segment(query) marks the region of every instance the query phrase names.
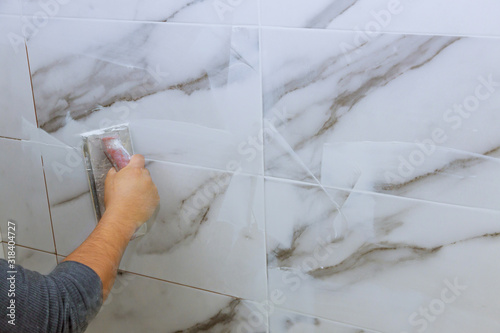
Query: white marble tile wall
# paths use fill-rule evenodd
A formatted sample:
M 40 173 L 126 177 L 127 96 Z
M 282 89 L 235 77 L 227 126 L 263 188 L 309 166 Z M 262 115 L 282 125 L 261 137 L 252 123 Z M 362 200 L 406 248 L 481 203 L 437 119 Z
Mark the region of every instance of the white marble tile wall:
M 21 15 L 22 11 L 22 5 L 20 1 L 18 0 L 5 0 L 0 3 L 0 14 L 4 14 Z
M 262 121 L 260 89 L 259 32 L 253 28 L 225 27 L 204 27 L 180 24 L 172 24 L 96 21 L 89 25 L 88 21 L 52 20 L 37 35 L 27 40 L 38 120 L 40 128 L 66 144 L 75 147 L 81 142 L 81 132 L 130 121 L 137 148 L 148 158 L 225 170 L 234 168 L 230 162 L 236 161 L 243 171 L 255 174 L 262 174 L 262 149 L 254 148 L 248 140 L 258 136 Z
M 113 1 L 8 0 L 0 3 L 0 118 L 0 152 L 9 163 L 0 166 L 0 218 L 29 221 L 18 234 L 23 245 L 64 256 L 76 248 L 96 225 L 81 153 L 81 132 L 129 122 L 135 151 L 143 154 L 162 197 L 157 221 L 147 235 L 132 242 L 126 252 L 112 298 L 90 328 L 91 332 L 285 332 L 395 332 L 499 332 L 499 269 L 496 265 L 500 251 L 500 66 L 500 25 L 495 17 L 500 7 L 497 1 L 321 0 L 307 1 L 289 0 Z M 9 41 L 12 32 L 22 38 Z
M 266 175 L 309 181 L 320 176 L 325 144 L 354 141 L 396 142 L 420 144 L 433 146 L 425 150 L 416 146 L 397 153 L 394 162 L 405 164 L 400 158 L 410 164 L 404 182 L 435 170 L 426 170 L 426 164 L 417 155 L 423 154 L 423 160 L 440 158 L 441 152 L 435 153 L 434 145 L 486 155 L 492 154 L 500 145 L 500 135 L 496 127 L 500 120 L 500 115 L 497 111 L 500 103 L 500 67 L 496 65 L 500 52 L 500 41 L 495 38 L 469 38 L 446 36 L 384 34 L 372 39 L 359 48 L 342 52 L 343 43 L 349 44 L 358 37 L 356 32 L 269 29 L 262 32 L 263 63 L 264 117 L 274 119 L 273 110 L 286 110 L 287 120 L 276 122 L 277 138 L 271 141 L 265 155 Z M 415 147 L 419 152 L 412 154 Z M 441 167 L 446 163 L 443 159 Z
M 48 274 L 54 269 L 57 264 L 57 259 L 55 254 L 40 251 L 20 246 L 17 246 L 15 250 L 15 258 L 16 264 L 20 265 L 24 268 L 38 272 L 42 274 Z M 6 243 L 2 243 L 2 250 L 7 254 L 9 251 L 8 245 Z
M 259 13 L 258 6 L 258 0 L 180 0 L 161 1 L 155 0 L 139 0 L 123 1 L 115 0 L 101 1 L 95 0 L 67 1 L 57 0 L 51 1 L 21 0 L 23 11 L 27 16 L 42 11 L 53 17 L 84 18 L 90 18 L 145 21 L 164 22 L 198 23 L 205 24 L 227 24 L 254 25 L 258 24 Z
M 282 302 L 286 309 L 386 332 L 400 332 L 421 329 L 425 322 L 427 332 L 471 332 L 477 329 L 486 332 L 496 332 L 500 327 L 496 314 L 499 310 L 496 297 L 500 289 L 493 280 L 500 275 L 500 268 L 495 263 L 499 258 L 500 212 L 473 208 L 460 207 L 383 195 L 336 190 L 308 184 L 279 181 L 266 181 L 266 204 L 269 290 L 278 290 L 284 294 Z M 425 308 L 433 320 L 425 321 Z
M 161 199 L 159 217 L 147 235 L 132 242 L 122 261 L 121 268 L 130 271 L 218 292 L 261 302 L 266 299 L 266 278 L 264 216 L 264 186 L 262 178 L 212 171 L 203 170 L 182 166 L 153 162 L 148 167 L 158 186 Z
M 9 221 L 13 221 L 15 225 L 15 231 L 16 243 L 49 252 L 55 252 L 46 188 L 42 166 L 41 153 L 37 144 L 24 141 L 0 138 L 0 153 L 2 157 L 2 162 L 0 166 L 0 218 L 0 228 L 3 240 L 7 240 Z
M 8 7 L 9 2 L 0 4 L 0 64 L 0 116 L 1 120 L 0 125 L 0 137 L 19 138 L 27 138 L 23 131 L 23 121 L 35 127 L 36 122 L 33 103 L 33 99 L 26 51 L 25 42 L 22 30 L 22 23 L 19 16 L 14 16 L 2 15 L 6 12 L 15 11 L 15 8 Z
M 377 333 L 375 331 L 347 325 L 319 318 L 291 312 L 282 309 L 274 311 L 269 319 L 270 329 L 271 332 L 284 333 Z
M 364 31 L 376 33 L 382 31 L 413 33 L 450 34 L 498 35 L 500 31 L 500 24 L 496 18 L 496 14 L 500 9 L 500 4 L 494 0 L 463 1 L 443 0 L 422 0 L 418 1 L 408 0 L 313 0 L 309 1 L 295 0 L 266 0 L 261 2 L 262 24 L 273 26 L 324 29 L 334 29 Z
M 110 297 L 106 302 L 94 322 L 92 322 L 87 332 L 91 333 L 110 332 L 137 332 L 141 331 L 150 332 L 257 332 L 262 333 L 267 332 L 267 313 L 261 311 L 257 303 L 164 282 L 123 272 L 118 276 Z

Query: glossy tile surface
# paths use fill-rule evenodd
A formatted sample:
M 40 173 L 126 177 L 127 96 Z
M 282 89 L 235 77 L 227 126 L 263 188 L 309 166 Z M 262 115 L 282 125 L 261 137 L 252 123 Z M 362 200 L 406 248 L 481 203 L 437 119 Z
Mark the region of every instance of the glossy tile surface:
M 327 320 L 295 313 L 283 310 L 275 310 L 270 317 L 270 332 L 273 333 L 370 333 L 376 331 L 365 330 L 367 329 L 358 328 Z
M 127 250 L 121 265 L 122 269 L 247 299 L 261 301 L 265 299 L 266 282 L 263 186 L 262 179 L 251 177 L 164 164 L 156 162 L 147 165 L 159 189 L 161 200 L 158 217 L 150 232 L 143 237 L 133 241 Z
M 48 194 L 54 231 L 54 236 L 58 254 L 68 255 L 85 240 L 95 227 L 97 223 L 95 215 L 83 159 L 83 153 L 79 147 L 69 147 L 56 140 L 52 140 L 49 135 L 42 135 L 35 139 L 44 144 L 38 144 L 42 152 L 44 163 L 44 169 L 46 177 Z
M 250 28 L 210 27 L 124 22 L 99 22 L 51 20 L 47 26 L 27 42 L 31 58 L 31 69 L 39 127 L 69 146 L 76 147 L 81 144 L 81 133 L 120 123 L 130 123 L 136 148 L 148 158 L 226 170 L 240 169 L 253 174 L 261 174 L 262 164 L 260 131 L 262 122 L 259 75 L 260 68 L 258 30 Z M 78 33 L 79 40 L 72 38 Z M 236 162 L 239 168 L 231 167 Z
M 19 15 L 22 13 L 21 6 L 21 2 L 18 0 L 5 0 L 0 3 L 0 14 L 4 14 Z
M 42 167 L 41 154 L 37 145 L 21 141 L 0 138 L 0 152 L 3 162 L 0 166 L 0 209 L 0 228 L 3 240 L 7 240 L 8 226 L 8 221 L 14 221 L 16 225 L 15 235 L 17 244 L 23 245 L 50 252 L 54 252 L 54 245 L 48 204 Z
M 261 2 L 262 25 L 304 28 L 327 29 L 342 29 L 367 31 L 370 35 L 375 35 L 381 31 L 419 33 L 496 35 L 500 34 L 500 25 L 495 18 L 495 14 L 500 8 L 498 2 L 493 0 L 465 1 L 441 0 L 424 0 L 420 1 L 402 0 L 314 0 L 310 1 L 292 0 L 267 0 Z
M 398 332 L 426 328 L 428 332 L 468 332 L 478 328 L 485 332 L 496 332 L 500 325 L 495 313 L 498 307 L 496 296 L 500 290 L 494 282 L 500 275 L 500 271 L 494 263 L 498 260 L 500 212 L 466 208 L 398 198 L 391 196 L 348 192 L 289 182 L 266 181 L 266 201 L 269 289 L 282 291 L 285 299 L 282 307 L 296 311 L 383 332 Z M 431 319 L 425 319 L 426 311 L 430 313 Z
M 153 332 L 258 332 L 267 333 L 267 314 L 260 312 L 258 305 L 255 303 L 185 287 L 127 273 L 120 273 L 110 296 L 95 320 L 86 332 L 136 332 L 140 331 Z
M 321 170 L 321 183 L 326 186 L 363 191 L 368 191 L 442 203 L 496 210 L 500 209 L 498 198 L 500 197 L 500 159 L 494 156 L 500 155 L 500 149 L 495 149 L 484 155 L 474 154 L 458 150 L 437 146 L 430 141 L 424 144 L 381 142 L 357 142 L 328 144 L 324 146 Z
M 320 179 L 325 144 L 345 142 L 396 142 L 445 147 L 488 156 L 500 148 L 500 137 L 495 127 L 500 121 L 498 110 L 500 102 L 500 74 L 496 61 L 500 53 L 500 40 L 495 38 L 471 38 L 384 34 L 364 43 L 362 47 L 342 50 L 342 46 L 351 43 L 356 33 L 310 30 L 264 30 L 262 34 L 263 64 L 264 118 L 274 125 L 276 132 L 265 148 L 265 167 L 267 175 L 316 182 L 314 178 Z M 417 170 L 404 182 L 410 182 L 422 175 L 433 171 L 415 156 L 411 155 L 413 148 L 403 152 L 394 149 L 393 154 L 412 163 L 410 167 Z M 424 153 L 419 150 L 415 153 L 443 160 L 441 167 L 445 167 L 447 157 L 440 158 L 443 151 Z M 275 120 L 275 110 L 286 110 L 285 120 Z
M 0 231 L 9 217 L 20 221 L 19 243 L 63 257 L 73 251 L 95 229 L 96 221 L 82 154 L 82 133 L 128 122 L 135 152 L 143 154 L 162 198 L 157 217 L 148 234 L 131 242 L 120 265 L 121 271 L 110 299 L 89 332 L 218 332 L 459 333 L 500 331 L 499 309 L 500 160 L 500 30 L 497 1 L 406 0 L 223 1 L 66 1 L 10 0 L 0 3 L 0 35 L 16 30 L 22 37 L 18 54 L 5 38 L 0 56 L 0 137 L 22 138 L 26 141 L 0 140 L 0 151 L 5 161 L 0 168 Z M 39 253 L 21 249 L 20 257 L 27 266 L 44 262 Z
M 0 50 L 0 95 L 0 136 L 21 139 L 27 138 L 23 131 L 23 124 L 26 123 L 35 127 L 36 123 L 27 57 L 21 19 L 19 16 L 13 16 L 1 15 L 9 3 L 4 4 L 0 4 Z
M 16 264 L 20 265 L 24 268 L 30 270 L 38 272 L 42 274 L 48 274 L 56 267 L 57 263 L 56 259 L 56 255 L 27 248 L 17 246 L 15 250 L 15 258 Z M 2 249 L 7 254 L 9 251 L 8 244 L 3 243 Z
M 94 0 L 82 0 L 77 2 L 67 1 L 48 1 L 52 6 L 36 0 L 22 0 L 24 14 L 30 16 L 42 10 L 51 17 L 88 18 L 146 21 L 163 22 L 195 23 L 218 24 L 236 24 L 253 25 L 258 24 L 258 0 L 175 0 L 167 1 L 149 0 L 145 1 L 141 0 L 122 1 L 112 0 L 106 2 Z

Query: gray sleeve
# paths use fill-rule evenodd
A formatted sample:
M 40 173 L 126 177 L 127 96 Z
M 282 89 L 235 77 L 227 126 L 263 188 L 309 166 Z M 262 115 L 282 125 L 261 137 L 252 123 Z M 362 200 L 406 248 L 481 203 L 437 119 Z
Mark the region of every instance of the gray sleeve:
M 67 261 L 60 263 L 48 276 L 24 269 L 20 266 L 9 267 L 7 261 L 0 259 L 0 332 L 7 333 L 29 332 L 34 333 L 65 333 L 84 332 L 90 322 L 97 314 L 102 304 L 102 283 L 98 275 L 90 268 L 78 262 Z M 12 316 L 12 300 L 14 300 L 15 310 L 14 316 Z M 15 289 L 11 283 L 15 277 Z M 18 272 L 12 274 L 10 271 Z

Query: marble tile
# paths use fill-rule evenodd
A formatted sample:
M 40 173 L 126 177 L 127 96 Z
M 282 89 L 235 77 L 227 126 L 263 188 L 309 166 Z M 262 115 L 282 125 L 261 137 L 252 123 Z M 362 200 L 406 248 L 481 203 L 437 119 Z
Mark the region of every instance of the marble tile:
M 32 92 L 26 51 L 22 28 L 22 23 L 19 16 L 4 16 L 0 14 L 0 47 L 2 51 L 0 54 L 0 117 L 2 120 L 0 123 L 0 136 L 20 139 L 24 139 L 23 130 L 23 121 L 33 125 L 37 124 L 36 123 Z M 0 13 L 8 3 L 2 4 L 0 4 Z
M 267 333 L 267 314 L 260 311 L 258 304 L 248 301 L 194 289 L 127 273 L 120 273 L 109 297 L 97 317 L 90 325 L 87 332 L 91 333 L 96 332 L 137 332 L 141 331 L 150 332 L 254 332 Z
M 373 35 L 380 31 L 419 33 L 452 34 L 500 35 L 500 27 L 494 14 L 500 9 L 498 2 L 493 0 L 481 0 L 473 2 L 446 0 L 423 0 L 419 1 L 403 0 L 315 0 L 311 1 L 289 0 L 267 0 L 261 2 L 262 25 L 324 29 L 346 29 L 370 31 Z
M 96 0 L 85 0 L 76 2 L 55 0 L 50 1 L 22 0 L 24 15 L 32 15 L 38 12 L 43 12 L 50 17 L 58 17 L 104 19 L 130 20 L 162 22 L 204 23 L 215 24 L 235 24 L 254 25 L 258 24 L 258 0 L 173 0 L 169 1 L 147 0 L 131 0 L 127 1 L 109 0 L 105 2 Z
M 125 254 L 120 267 L 125 270 L 250 300 L 263 301 L 266 296 L 266 271 L 264 223 L 263 179 L 254 177 L 218 172 L 156 162 L 149 162 L 148 167 L 157 186 L 161 197 L 160 209 L 156 222 L 145 236 L 131 242 Z
M 0 139 L 0 152 L 4 162 L 0 167 L 0 212 L 0 227 L 4 240 L 7 240 L 8 220 L 16 222 L 16 243 L 49 252 L 54 252 L 54 245 L 48 204 L 41 159 L 40 151 L 37 146 L 24 141 L 5 139 Z
M 0 4 L 0 14 L 18 15 L 22 14 L 21 5 L 21 4 L 20 0 L 3 0 Z
M 55 268 L 57 264 L 56 255 L 54 254 L 38 251 L 31 249 L 17 246 L 15 250 L 15 258 L 16 264 L 21 265 L 23 268 L 38 272 L 42 274 L 48 274 Z M 2 248 L 7 254 L 9 250 L 6 243 L 2 243 Z
M 31 137 L 37 141 L 42 153 L 47 184 L 47 188 L 56 245 L 58 254 L 68 255 L 84 241 L 96 226 L 97 222 L 92 201 L 86 172 L 81 149 L 68 146 L 50 136 L 42 131 L 37 132 L 41 135 Z
M 344 325 L 343 324 L 319 318 L 291 312 L 284 310 L 278 309 L 269 316 L 270 326 L 269 333 L 370 333 L 375 331 Z
M 496 210 L 500 210 L 500 159 L 494 157 L 500 150 L 496 149 L 488 154 L 493 156 L 479 155 L 437 146 L 430 141 L 426 144 L 370 142 L 336 143 L 324 146 L 322 162 L 321 182 L 324 186 L 382 193 L 443 203 Z
M 493 154 L 500 146 L 500 134 L 496 129 L 496 124 L 500 123 L 500 82 L 500 70 L 496 63 L 500 52 L 500 40 L 495 38 L 471 38 L 386 34 L 379 35 L 357 48 L 349 48 L 357 37 L 354 32 L 264 29 L 262 33 L 264 112 L 265 121 L 271 123 L 273 131 L 265 145 L 265 171 L 268 176 L 315 182 L 320 178 L 323 151 L 326 144 L 345 142 L 387 142 L 420 143 L 432 140 L 436 146 L 451 148 L 482 155 Z M 276 109 L 287 116 L 283 119 L 275 119 Z
M 262 118 L 258 30 L 251 28 L 214 27 L 130 22 L 51 20 L 39 33 L 28 41 L 28 45 L 38 119 L 40 128 L 69 146 L 78 147 L 81 143 L 80 133 L 122 123 L 129 123 L 132 128 L 133 141 L 137 143 L 136 152 L 144 152 L 147 158 L 226 170 L 235 161 L 245 173 L 262 174 Z
M 387 333 L 413 332 L 420 329 L 429 332 L 497 332 L 500 327 L 500 322 L 496 315 L 499 309 L 497 297 L 500 290 L 496 281 L 500 276 L 496 263 L 499 259 L 500 213 L 488 210 L 465 208 L 382 195 L 333 190 L 307 184 L 281 181 L 266 181 L 266 208 L 269 290 L 283 294 L 282 307 L 302 313 Z

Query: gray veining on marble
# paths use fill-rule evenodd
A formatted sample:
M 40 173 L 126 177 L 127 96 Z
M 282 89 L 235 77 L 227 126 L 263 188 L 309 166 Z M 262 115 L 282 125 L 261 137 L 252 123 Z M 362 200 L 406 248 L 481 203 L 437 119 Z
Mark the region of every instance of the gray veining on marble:
M 316 186 L 277 181 L 266 181 L 266 204 L 269 289 L 282 291 L 286 298 L 284 308 L 383 332 L 398 332 L 410 330 L 418 318 L 419 307 L 424 307 L 440 296 L 438 291 L 450 284 L 460 286 L 460 295 L 447 305 L 446 311 L 437 322 L 429 327 L 428 332 L 453 331 L 466 332 L 480 325 L 482 331 L 493 332 L 500 326 L 492 312 L 484 313 L 479 308 L 496 309 L 497 303 L 492 294 L 498 291 L 497 287 L 484 288 L 499 272 L 494 263 L 500 235 L 499 212 L 459 207 L 367 193 L 358 193 L 321 188 Z M 339 203 L 342 214 L 332 211 L 331 198 Z M 340 225 L 342 233 L 336 237 Z
M 126 122 L 130 123 L 134 136 L 142 143 L 141 147 L 151 158 L 226 170 L 232 161 L 237 162 L 244 171 L 261 175 L 262 156 L 260 147 L 247 147 L 249 138 L 258 137 L 262 122 L 259 74 L 260 70 L 258 30 L 250 28 L 213 27 L 203 28 L 197 26 L 126 22 L 84 22 L 53 19 L 39 34 L 28 40 L 28 49 L 32 57 L 31 68 L 39 127 L 71 147 L 79 147 L 81 139 L 78 133 Z M 173 146 L 171 139 L 184 141 L 182 127 L 191 133 L 191 145 Z M 200 149 L 208 152 L 199 157 Z M 164 141 L 166 150 L 159 149 Z M 75 41 L 73 34 L 81 36 Z M 246 155 L 249 149 L 254 155 Z
M 224 332 L 267 332 L 267 315 L 259 311 L 257 304 L 251 302 L 172 284 L 127 273 L 120 273 L 110 297 L 96 319 L 90 326 L 88 332 L 138 332 L 136 331 L 182 333 L 209 332 L 213 333 Z M 258 321 L 253 316 L 260 316 Z
M 273 333 L 368 333 L 377 332 L 366 329 L 358 328 L 327 320 L 321 318 L 313 317 L 282 310 L 276 310 L 270 317 L 270 332 Z
M 355 33 L 326 31 L 285 31 L 272 29 L 263 31 L 264 115 L 272 120 L 274 110 L 285 110 L 288 118 L 275 123 L 277 139 L 270 140 L 265 149 L 265 163 L 266 175 L 310 182 L 319 177 L 325 144 L 355 141 L 419 143 L 433 139 L 437 130 L 440 138 L 434 145 L 458 149 L 484 155 L 500 146 L 500 138 L 492 125 L 498 122 L 498 112 L 500 77 L 493 54 L 500 54 L 500 41 L 493 39 L 384 34 L 345 52 L 341 51 L 343 43 L 349 43 Z M 465 67 L 461 66 L 468 59 L 478 59 Z M 479 47 L 490 51 L 479 53 Z M 461 104 L 461 111 L 455 107 Z
M 298 0 L 268 0 L 261 2 L 261 19 L 263 25 L 286 27 L 323 29 L 335 29 L 361 31 L 366 35 L 373 36 L 383 32 L 408 33 L 419 33 L 469 35 L 499 35 L 500 27 L 493 14 L 499 9 L 497 0 L 479 0 L 475 2 L 459 2 L 451 0 L 423 0 L 419 1 L 403 0 L 313 0 L 305 2 Z
M 24 15 L 32 15 L 40 11 L 44 12 L 50 17 L 89 18 L 109 19 L 133 21 L 145 21 L 178 23 L 254 25 L 258 24 L 258 0 L 218 0 L 214 1 L 208 0 L 175 0 L 167 1 L 143 0 L 139 1 L 135 0 L 126 1 L 108 0 L 110 1 L 85 0 L 77 2 L 64 1 L 47 2 L 51 5 L 35 0 L 22 0 Z

